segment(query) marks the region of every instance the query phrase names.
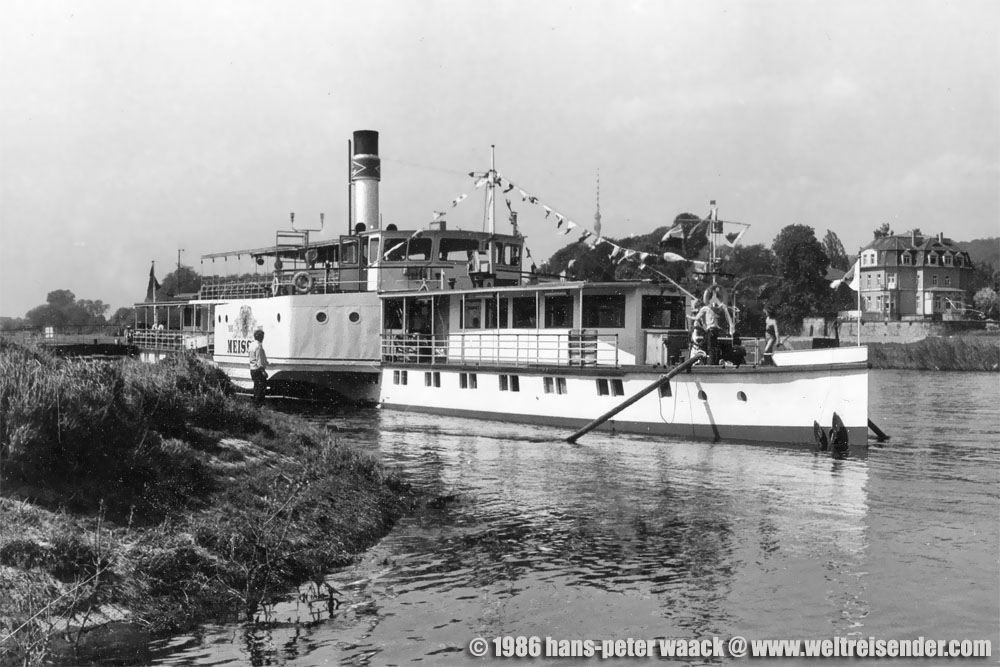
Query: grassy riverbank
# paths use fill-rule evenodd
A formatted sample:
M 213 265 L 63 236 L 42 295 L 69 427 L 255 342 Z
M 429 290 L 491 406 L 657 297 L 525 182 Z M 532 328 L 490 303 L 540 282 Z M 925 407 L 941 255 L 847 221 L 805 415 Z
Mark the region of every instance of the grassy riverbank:
M 413 500 L 407 486 L 383 470 L 379 462 L 329 438 L 325 432 L 269 410 L 257 413 L 246 400 L 235 396 L 226 376 L 190 355 L 152 366 L 130 361 L 63 361 L 36 350 L 0 343 L 0 618 L 0 663 L 39 664 L 53 647 L 53 637 L 75 645 L 93 628 L 118 620 L 151 631 L 180 628 L 205 619 L 237 615 L 250 618 L 261 603 L 349 561 L 383 535 Z
M 984 333 L 980 335 L 951 336 L 946 338 L 929 338 L 913 343 L 879 343 L 869 344 L 869 359 L 873 368 L 885 369 L 939 370 L 962 371 L 1000 371 L 1000 335 Z

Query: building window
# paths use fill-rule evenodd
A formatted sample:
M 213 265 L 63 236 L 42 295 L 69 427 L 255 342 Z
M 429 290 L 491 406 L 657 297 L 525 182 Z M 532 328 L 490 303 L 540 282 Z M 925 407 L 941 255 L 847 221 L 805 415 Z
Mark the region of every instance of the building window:
M 912 255 L 908 252 L 902 252 L 902 265 L 912 265 Z
M 552 393 L 561 394 L 567 394 L 566 378 L 561 378 L 543 377 L 543 384 L 544 392 L 548 394 Z
M 608 379 L 599 379 L 596 381 L 597 387 L 598 395 L 605 396 L 610 394 Z
M 504 391 L 519 392 L 519 376 L 502 374 L 499 378 L 500 391 Z
M 626 300 L 624 295 L 588 295 L 583 296 L 582 327 L 624 328 L 625 324 L 625 304 Z
M 877 273 L 879 274 L 876 274 L 876 285 L 877 287 L 881 287 L 882 283 L 882 277 L 881 273 Z
M 619 379 L 615 379 L 611 381 L 611 392 L 613 396 L 620 396 L 624 395 L 623 381 Z
M 953 258 L 951 254 L 945 254 L 944 257 L 944 265 L 947 266 L 952 266 L 953 264 Z
M 466 329 L 480 329 L 482 325 L 482 301 L 478 299 L 466 300 L 462 322 L 462 327 Z
M 643 295 L 641 301 L 641 327 L 646 329 L 655 328 L 682 328 L 684 324 L 684 297 L 651 295 Z
M 425 386 L 432 387 L 440 387 L 440 372 L 425 372 Z
M 932 286 L 937 286 L 938 284 L 938 277 L 936 274 L 932 275 Z
M 935 253 L 930 253 L 928 256 L 928 264 L 934 266 L 938 265 L 938 255 Z
M 951 285 L 951 276 L 945 276 L 944 281 L 945 286 L 950 287 Z
M 513 313 L 513 328 L 535 328 L 537 323 L 536 304 L 536 300 L 534 296 L 529 297 L 516 297 L 512 299 Z
M 397 385 L 407 385 L 407 371 L 403 371 L 395 370 L 393 373 L 393 383 Z
M 544 326 L 547 328 L 570 328 L 573 324 L 573 317 L 572 298 L 569 296 L 556 296 L 546 295 L 544 303 Z
M 897 279 L 897 275 L 895 273 L 887 274 L 887 287 L 891 289 L 896 288 Z
M 867 288 L 871 288 L 871 274 L 866 274 L 866 286 Z
M 460 388 L 467 389 L 477 389 L 477 375 L 474 373 L 460 373 Z

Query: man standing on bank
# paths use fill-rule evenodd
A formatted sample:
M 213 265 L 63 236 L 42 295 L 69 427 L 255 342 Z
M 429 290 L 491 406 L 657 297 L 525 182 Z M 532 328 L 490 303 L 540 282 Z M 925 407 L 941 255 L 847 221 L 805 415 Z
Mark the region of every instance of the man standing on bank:
M 268 374 L 266 370 L 268 364 L 266 354 L 262 344 L 264 337 L 264 332 L 261 330 L 256 330 L 253 335 L 254 341 L 250 346 L 248 350 L 250 373 L 253 383 L 253 400 L 255 407 L 260 408 L 264 402 L 266 390 L 266 382 Z

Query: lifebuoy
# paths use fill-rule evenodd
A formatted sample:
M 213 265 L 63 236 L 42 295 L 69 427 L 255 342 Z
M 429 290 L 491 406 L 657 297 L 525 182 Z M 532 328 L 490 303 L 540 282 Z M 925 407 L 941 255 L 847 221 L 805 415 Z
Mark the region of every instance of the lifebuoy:
M 292 283 L 297 292 L 301 294 L 309 293 L 312 287 L 313 281 L 312 277 L 307 271 L 300 271 L 293 276 Z
M 276 274 L 273 279 L 272 286 L 271 285 L 272 292 L 272 296 L 278 296 L 280 287 L 278 276 Z
M 727 300 L 727 294 L 725 288 L 719 284 L 711 284 L 705 291 L 703 295 L 703 303 L 707 305 L 715 301 L 719 303 L 725 304 Z
M 318 257 L 318 252 L 315 248 L 311 248 L 305 252 L 305 257 L 307 262 L 311 265 L 317 261 Z

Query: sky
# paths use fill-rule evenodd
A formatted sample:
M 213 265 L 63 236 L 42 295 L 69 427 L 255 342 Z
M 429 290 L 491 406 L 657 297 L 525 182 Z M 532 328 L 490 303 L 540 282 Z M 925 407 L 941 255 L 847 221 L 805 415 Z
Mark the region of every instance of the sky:
M 808 224 L 820 239 L 831 229 L 853 253 L 886 221 L 896 233 L 916 228 L 960 240 L 1000 236 L 1000 4 L 992 0 L 767 0 L 721 1 L 513 0 L 217 1 L 177 2 L 6 0 L 0 38 L 0 315 L 19 318 L 59 289 L 118 308 L 143 299 L 152 262 L 160 280 L 179 262 L 210 274 L 221 268 L 202 264 L 201 255 L 271 245 L 294 211 L 298 228 L 312 227 L 314 239 L 333 238 L 347 230 L 348 142 L 356 129 L 380 132 L 382 222 L 415 229 L 443 210 L 450 227 L 482 229 L 483 199 L 467 172 L 488 169 L 493 145 L 497 171 L 584 229 L 593 228 L 599 178 L 603 235 L 618 238 L 651 232 L 685 211 L 704 215 L 716 199 L 720 218 L 751 224 L 741 243 L 769 245 L 785 225 Z M 514 197 L 528 246 L 538 264 L 576 236 L 563 236 L 540 210 Z M 469 198 L 453 209 L 450 201 L 468 192 Z

